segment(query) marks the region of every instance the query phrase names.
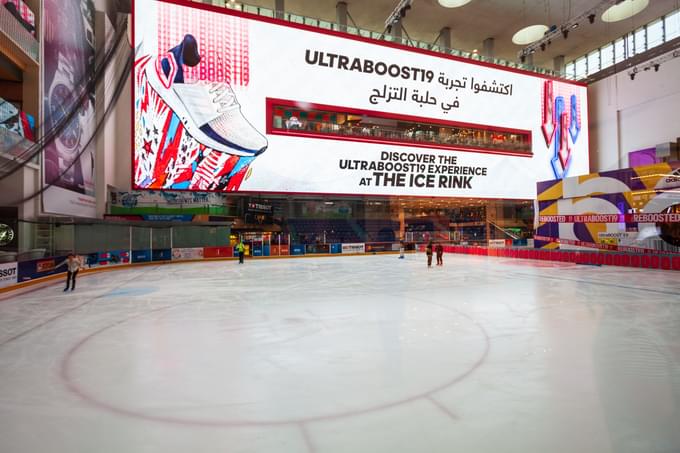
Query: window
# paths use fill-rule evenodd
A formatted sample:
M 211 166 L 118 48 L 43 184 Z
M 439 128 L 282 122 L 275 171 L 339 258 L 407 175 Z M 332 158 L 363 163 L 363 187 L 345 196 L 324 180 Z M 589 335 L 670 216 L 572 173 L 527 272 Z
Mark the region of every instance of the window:
M 600 49 L 600 61 L 601 69 L 604 69 L 613 65 L 614 61 L 614 44 L 609 44 Z
M 585 57 L 581 57 L 575 61 L 575 77 L 578 79 L 585 77 L 587 75 L 587 71 L 586 66 L 587 65 Z
M 626 59 L 625 48 L 625 43 L 623 39 L 624 38 L 618 38 L 614 43 L 614 59 L 615 63 L 619 63 Z
M 647 47 L 650 48 L 660 45 L 664 42 L 663 29 L 663 20 L 659 19 L 647 25 Z
M 319 106 L 300 107 L 298 103 L 292 101 L 268 100 L 268 110 L 272 112 L 266 132 L 272 134 L 354 141 L 401 144 L 409 146 L 489 152 L 503 154 L 530 156 L 532 152 L 531 131 L 515 130 L 490 126 L 466 124 L 429 119 L 417 119 L 378 112 L 357 111 L 341 107 Z
M 625 44 L 626 54 L 625 58 L 629 58 L 635 55 L 635 38 L 634 33 L 630 33 L 625 36 Z
M 566 68 L 567 77 L 582 79 L 601 70 L 622 62 L 627 59 L 674 39 L 680 37 L 680 10 L 676 10 L 664 17 L 655 20 L 615 40 L 612 44 L 608 44 L 583 56 L 568 64 Z
M 588 74 L 594 74 L 600 70 L 600 53 L 598 49 L 588 54 L 587 59 L 587 66 Z
M 636 55 L 644 52 L 647 50 L 646 41 L 646 27 L 642 27 L 635 31 L 634 35 L 635 53 Z
M 666 42 L 679 36 L 680 36 L 680 9 L 668 15 L 665 19 L 665 30 L 666 34 L 665 38 Z

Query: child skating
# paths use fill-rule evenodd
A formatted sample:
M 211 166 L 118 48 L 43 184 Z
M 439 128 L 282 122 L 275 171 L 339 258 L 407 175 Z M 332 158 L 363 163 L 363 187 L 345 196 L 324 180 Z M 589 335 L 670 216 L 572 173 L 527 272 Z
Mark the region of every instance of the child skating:
M 436 264 L 439 266 L 443 266 L 443 246 L 439 243 L 438 243 L 435 249 L 436 255 Z

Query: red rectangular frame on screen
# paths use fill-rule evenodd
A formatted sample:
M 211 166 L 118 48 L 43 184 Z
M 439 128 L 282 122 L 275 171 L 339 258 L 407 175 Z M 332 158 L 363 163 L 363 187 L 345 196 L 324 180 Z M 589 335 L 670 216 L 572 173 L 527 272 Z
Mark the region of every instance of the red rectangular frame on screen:
M 587 88 L 587 83 L 570 80 L 532 72 L 524 69 L 508 67 L 492 63 L 473 60 L 466 58 L 409 46 L 402 44 L 378 40 L 362 36 L 353 35 L 345 32 L 323 29 L 318 27 L 286 21 L 282 19 L 272 18 L 207 4 L 199 3 L 188 0 L 153 0 L 155 1 L 204 10 L 220 14 L 225 14 L 261 22 L 288 27 L 365 43 L 377 45 L 430 56 L 445 59 L 471 64 L 548 80 L 553 80 Z M 134 156 L 131 160 L 131 187 L 135 188 L 134 179 L 135 109 L 135 94 L 134 73 L 135 69 L 134 64 L 132 69 L 131 98 L 130 102 L 131 110 L 131 152 Z M 131 0 L 132 19 L 131 34 L 131 48 L 135 50 L 135 5 L 138 0 Z M 354 196 L 361 197 L 366 195 L 349 194 L 309 193 L 305 192 L 299 195 L 329 195 Z M 429 196 L 413 196 L 410 198 L 433 198 Z M 393 195 L 375 195 L 377 196 L 394 197 Z M 590 160 L 590 148 L 588 147 L 589 162 Z M 253 191 L 239 191 L 243 193 L 249 193 Z M 290 192 L 283 192 L 289 195 L 295 195 Z M 258 193 L 265 193 L 262 191 L 254 191 Z M 190 190 L 176 190 L 180 191 L 192 191 Z M 503 199 L 514 199 L 506 197 Z
M 316 139 L 322 139 L 404 146 L 415 148 L 442 149 L 443 150 L 505 155 L 531 158 L 534 153 L 518 152 L 471 146 L 443 144 L 411 141 L 381 137 L 359 136 L 346 136 L 328 133 L 299 130 L 286 130 L 273 127 L 274 106 L 290 107 L 300 109 L 299 105 L 304 105 L 305 109 L 331 111 L 342 114 L 365 115 L 380 118 L 407 122 L 424 123 L 428 125 L 447 127 L 466 127 L 495 132 L 503 132 L 519 134 L 528 136 L 528 146 L 532 146 L 532 131 L 461 122 L 457 122 L 407 115 L 337 106 L 272 98 L 266 98 L 266 134 L 271 135 L 302 137 Z

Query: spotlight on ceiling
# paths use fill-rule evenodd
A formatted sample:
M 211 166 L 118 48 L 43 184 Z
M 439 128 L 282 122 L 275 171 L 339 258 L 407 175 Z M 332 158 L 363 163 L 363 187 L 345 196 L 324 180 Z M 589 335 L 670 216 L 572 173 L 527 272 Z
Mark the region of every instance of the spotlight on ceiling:
M 562 29 L 562 33 L 565 40 L 566 39 L 568 38 L 569 30 L 565 28 L 566 29 Z
M 570 26 L 572 27 L 570 28 L 575 29 L 579 27 L 579 23 L 575 23 Z
M 631 80 L 634 80 L 635 78 L 636 73 L 635 72 L 631 72 L 629 75 Z
M 541 43 L 540 47 L 542 51 L 545 51 L 546 49 L 546 43 L 544 42 L 545 43 Z
M 525 55 L 521 55 L 520 58 L 521 63 L 525 63 L 526 59 L 526 56 Z
M 596 15 L 595 14 L 592 14 L 588 15 L 588 20 L 590 24 L 593 24 L 595 20 Z
M 654 65 L 654 71 L 657 72 L 659 71 L 660 65 L 661 64 L 657 63 L 655 64 Z

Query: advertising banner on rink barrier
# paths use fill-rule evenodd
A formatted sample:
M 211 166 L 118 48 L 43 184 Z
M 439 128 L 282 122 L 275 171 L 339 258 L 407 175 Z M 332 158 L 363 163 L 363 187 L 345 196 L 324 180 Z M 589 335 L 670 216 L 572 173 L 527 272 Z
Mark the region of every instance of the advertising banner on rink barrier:
M 199 247 L 197 248 L 172 248 L 172 260 L 190 260 L 203 259 L 204 255 L 204 247 Z
M 341 247 L 341 253 L 365 253 L 366 249 L 366 245 L 363 243 L 343 243 Z
M 0 263 L 0 287 L 5 287 L 17 283 L 18 279 L 17 262 L 12 262 L 10 263 Z
M 181 1 L 137 0 L 134 9 L 135 31 L 133 188 L 214 191 L 372 195 L 446 196 L 531 199 L 538 181 L 582 174 L 589 172 L 587 93 L 584 85 L 549 79 L 527 72 L 252 15 L 223 8 Z

